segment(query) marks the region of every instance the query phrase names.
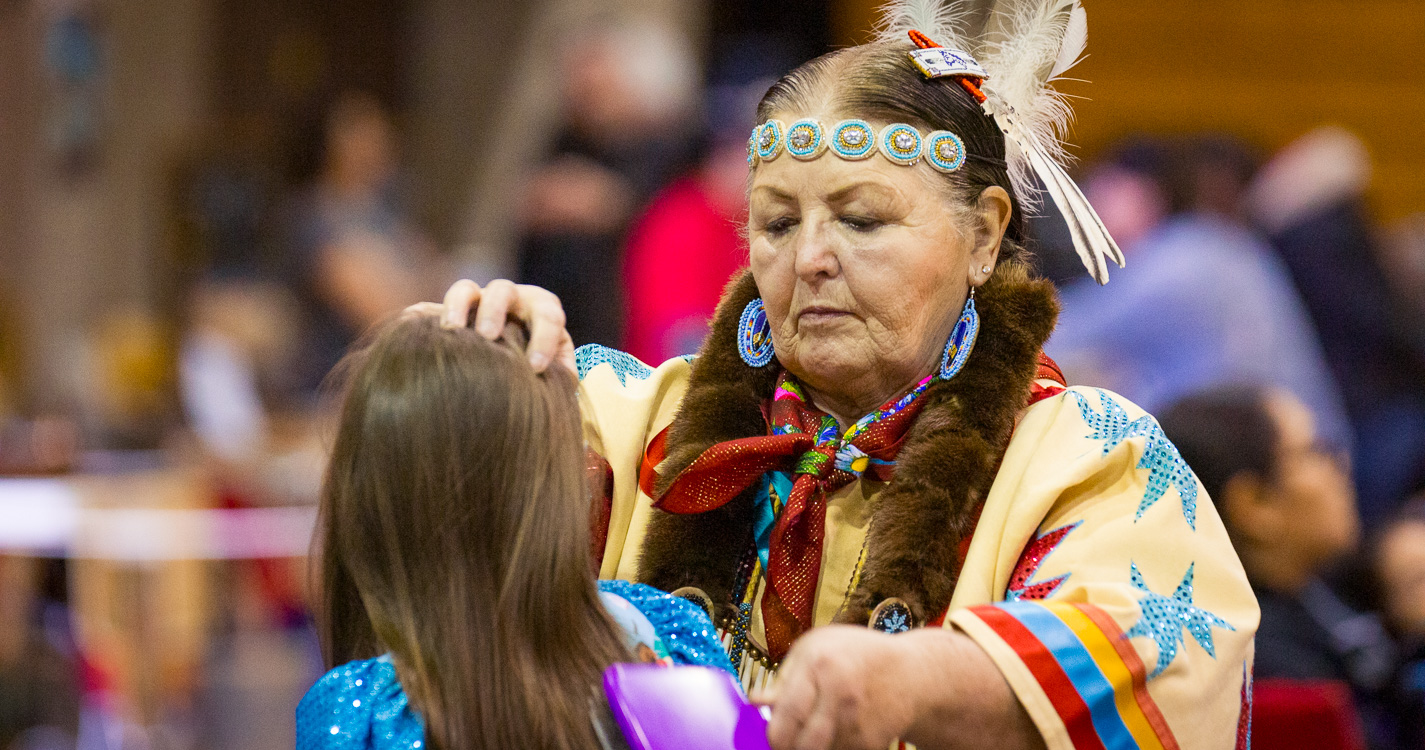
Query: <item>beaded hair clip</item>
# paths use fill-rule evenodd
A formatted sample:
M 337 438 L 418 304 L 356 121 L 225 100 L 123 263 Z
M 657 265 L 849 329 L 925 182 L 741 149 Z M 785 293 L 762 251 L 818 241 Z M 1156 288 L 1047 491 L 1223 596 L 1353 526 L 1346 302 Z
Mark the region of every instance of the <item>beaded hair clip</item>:
M 947 173 L 956 171 L 964 165 L 967 156 L 963 140 L 951 131 L 939 130 L 923 135 L 914 127 L 901 123 L 888 124 L 878 132 L 869 122 L 857 119 L 843 120 L 831 128 L 829 136 L 820 122 L 809 118 L 795 121 L 789 127 L 779 120 L 769 120 L 754 129 L 748 144 L 748 164 L 754 168 L 760 163 L 774 160 L 784 152 L 799 160 L 811 160 L 829 150 L 845 160 L 863 160 L 878 152 L 896 165 L 913 166 L 922 158 L 936 170 Z

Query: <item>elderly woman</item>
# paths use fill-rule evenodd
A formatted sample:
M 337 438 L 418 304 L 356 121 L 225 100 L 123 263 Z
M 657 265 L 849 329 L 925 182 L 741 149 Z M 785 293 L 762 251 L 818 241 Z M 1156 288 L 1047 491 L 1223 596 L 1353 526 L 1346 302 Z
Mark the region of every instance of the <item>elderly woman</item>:
M 775 748 L 886 747 L 895 737 L 923 748 L 997 745 L 1001 747 L 1229 747 L 1246 739 L 1256 604 L 1225 531 L 1196 479 L 1152 417 L 1117 395 L 1092 388 L 1069 387 L 1041 351 L 1058 310 L 1052 285 L 1030 275 L 1022 242 L 1028 170 L 1035 171 L 1074 230 L 1082 255 L 1100 281 L 1116 248 L 1050 155 L 1057 101 L 1043 82 L 1079 55 L 1063 38 L 1082 38 L 1082 12 L 1072 0 L 1024 0 L 989 18 L 981 36 L 957 34 L 974 19 L 921 1 L 892 9 L 882 39 L 810 61 L 773 86 L 762 101 L 750 148 L 749 270 L 729 284 L 700 355 L 651 367 L 609 348 L 571 348 L 557 300 L 545 291 L 504 282 L 456 284 L 445 299 L 446 323 L 497 335 L 507 314 L 522 316 L 532 329 L 529 357 L 539 367 L 557 357 L 577 368 L 605 578 L 628 578 L 705 602 L 745 683 L 773 706 L 770 738 Z

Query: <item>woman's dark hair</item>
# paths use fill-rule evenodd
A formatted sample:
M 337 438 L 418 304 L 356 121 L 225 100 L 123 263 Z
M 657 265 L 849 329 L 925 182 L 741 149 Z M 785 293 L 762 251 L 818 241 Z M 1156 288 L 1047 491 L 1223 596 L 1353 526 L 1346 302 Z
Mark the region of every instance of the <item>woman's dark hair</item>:
M 809 61 L 782 78 L 770 88 L 757 109 L 758 125 L 778 115 L 822 110 L 825 103 L 849 117 L 909 124 L 926 132 L 943 129 L 956 133 L 963 140 L 968 157 L 962 169 L 943 175 L 953 198 L 963 205 L 973 205 L 986 188 L 999 185 L 1009 194 L 1013 209 L 999 257 L 1001 261 L 1022 256 L 1025 233 L 1020 198 L 1014 191 L 1006 163 L 1006 148 L 1003 134 L 974 98 L 952 78 L 927 79 L 908 58 L 909 45 L 878 43 L 843 49 Z
M 524 359 L 522 332 L 510 325 L 501 341 L 489 342 L 471 329 L 443 330 L 433 317 L 405 314 L 380 329 L 342 364 L 346 383 L 338 429 L 322 492 L 314 554 L 319 590 L 317 617 L 327 666 L 390 652 L 411 703 L 422 714 L 430 747 L 448 750 L 519 747 L 564 748 L 597 747 L 589 715 L 604 668 L 629 657 L 615 625 L 599 603 L 589 545 L 589 503 L 584 481 L 582 442 L 573 375 L 558 367 L 537 376 Z
M 1160 423 L 1165 433 L 1176 446 L 1212 498 L 1219 498 L 1229 480 L 1240 474 L 1249 474 L 1271 481 L 1278 473 L 1280 436 L 1278 426 L 1268 406 L 1270 393 L 1260 386 L 1231 385 L 1203 391 L 1180 400 L 1160 416 Z

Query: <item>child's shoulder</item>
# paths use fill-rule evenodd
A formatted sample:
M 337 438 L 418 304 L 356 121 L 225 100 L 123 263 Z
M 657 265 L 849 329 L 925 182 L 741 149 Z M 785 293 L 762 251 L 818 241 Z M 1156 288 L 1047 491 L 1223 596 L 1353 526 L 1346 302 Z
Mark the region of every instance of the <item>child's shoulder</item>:
M 718 638 L 715 627 L 704 610 L 692 602 L 647 585 L 618 580 L 600 580 L 598 586 L 608 605 L 607 596 L 611 595 L 622 600 L 636 610 L 638 616 L 622 616 L 614 607 L 610 607 L 614 619 L 637 639 L 645 621 L 652 628 L 661 648 L 677 663 L 711 666 L 733 671 Z
M 371 659 L 355 660 L 339 666 L 327 672 L 313 687 L 308 696 L 319 690 L 323 693 L 342 694 L 362 692 L 372 695 L 388 687 L 397 681 L 396 671 L 388 654 Z
M 423 746 L 424 730 L 419 718 L 411 710 L 388 654 L 377 658 L 353 661 L 330 670 L 311 687 L 296 708 L 297 750 L 351 750 L 370 748 L 381 750 L 420 750 Z
M 613 596 L 623 600 L 636 609 L 660 631 L 676 625 L 684 625 L 711 630 L 712 624 L 705 611 L 687 599 L 669 594 L 651 586 L 619 580 L 600 580 L 598 584 L 601 594 Z

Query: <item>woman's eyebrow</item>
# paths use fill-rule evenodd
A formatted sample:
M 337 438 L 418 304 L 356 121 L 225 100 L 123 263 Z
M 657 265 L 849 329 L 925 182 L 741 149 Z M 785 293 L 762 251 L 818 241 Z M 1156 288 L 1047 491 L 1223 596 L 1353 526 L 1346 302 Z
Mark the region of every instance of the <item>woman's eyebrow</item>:
M 761 192 L 770 194 L 771 198 L 778 200 L 790 202 L 795 200 L 795 197 L 790 193 L 781 189 L 766 185 L 760 185 L 752 189 L 751 194 L 756 194 Z
M 872 197 L 876 197 L 888 199 L 894 199 L 900 197 L 898 192 L 878 182 L 867 180 L 852 183 L 827 194 L 825 200 L 830 203 L 839 203 L 847 201 L 862 192 L 872 193 Z
M 870 180 L 859 180 L 838 188 L 824 196 L 823 200 L 828 203 L 844 203 L 863 194 L 867 197 L 891 200 L 897 200 L 901 194 L 894 189 L 879 182 Z M 784 202 L 794 202 L 798 199 L 793 193 L 768 185 L 760 185 L 752 188 L 751 195 L 764 194 L 771 199 Z

